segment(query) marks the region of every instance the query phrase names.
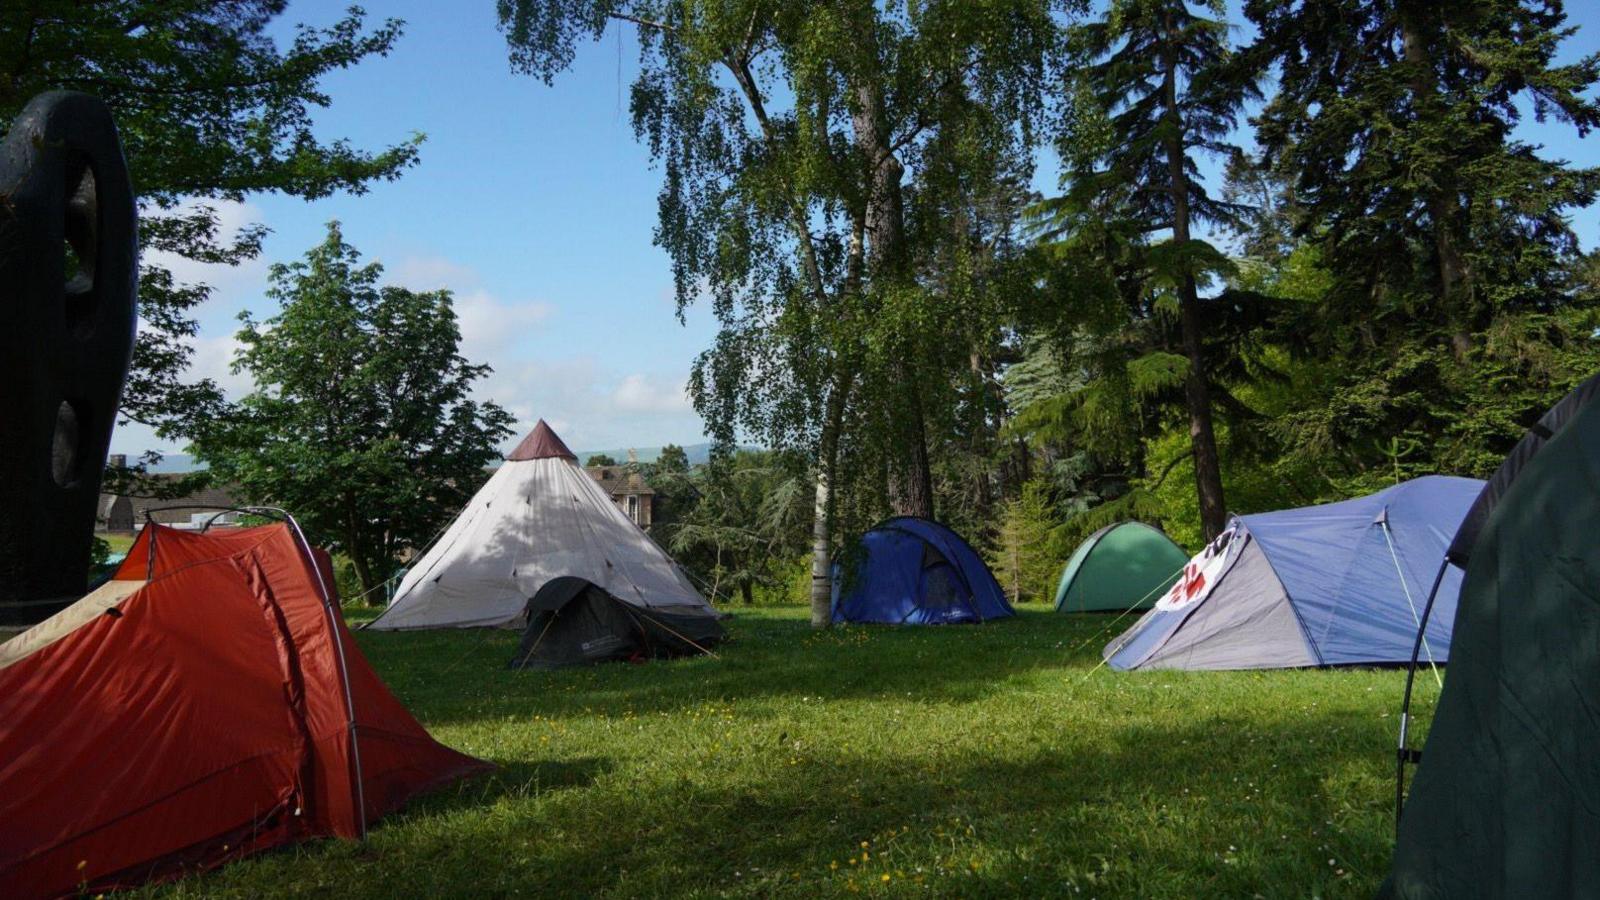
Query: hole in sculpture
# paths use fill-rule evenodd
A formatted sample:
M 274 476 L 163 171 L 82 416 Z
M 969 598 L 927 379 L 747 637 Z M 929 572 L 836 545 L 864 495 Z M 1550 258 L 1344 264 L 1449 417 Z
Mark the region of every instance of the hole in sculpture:
M 78 408 L 70 401 L 63 400 L 58 408 L 52 447 L 52 474 L 55 481 L 60 487 L 72 487 L 79 479 L 82 457 L 81 447 L 83 431 Z
M 76 337 L 85 337 L 93 327 L 96 297 L 95 284 L 99 221 L 96 183 L 93 171 L 85 158 L 74 156 L 68 158 L 65 166 L 66 174 L 63 230 L 65 315 L 68 328 Z

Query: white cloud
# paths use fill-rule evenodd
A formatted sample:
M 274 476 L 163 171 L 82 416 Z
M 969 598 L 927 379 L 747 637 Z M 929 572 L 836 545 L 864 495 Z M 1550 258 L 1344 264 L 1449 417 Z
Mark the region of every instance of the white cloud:
M 454 296 L 454 305 L 462 335 L 462 354 L 474 362 L 488 362 L 495 366 L 512 349 L 554 313 L 554 307 L 538 301 L 505 302 L 481 289 Z
M 429 291 L 444 288 L 456 290 L 477 286 L 480 282 L 478 274 L 470 267 L 439 256 L 415 256 L 403 258 L 398 264 L 386 267 L 387 280 L 394 284 L 419 291 Z
M 214 379 L 230 400 L 238 400 L 254 388 L 254 382 L 248 373 L 235 373 L 230 370 L 236 352 L 242 345 L 232 334 L 215 336 L 199 336 L 193 342 L 194 351 L 188 376 L 189 380 L 208 378 Z
M 631 374 L 624 377 L 611 394 L 612 407 L 621 412 L 670 413 L 688 411 L 691 407 L 686 388 L 686 381 L 678 380 L 668 383 L 661 383 L 641 374 Z
M 527 360 L 497 371 L 479 385 L 478 398 L 497 401 L 516 417 L 517 440 L 543 417 L 575 451 L 620 449 L 632 446 L 653 446 L 669 442 L 694 443 L 703 440 L 703 424 L 684 395 L 681 381 L 659 375 L 635 374 L 619 376 L 601 369 L 592 359 L 583 357 L 553 360 Z
M 495 294 L 471 267 L 442 257 L 415 256 L 385 267 L 386 282 L 418 290 L 451 289 L 462 334 L 461 352 L 470 362 L 489 364 L 493 370 L 474 390 L 475 399 L 496 401 L 516 418 L 514 437 L 506 443 L 508 448 L 542 417 L 578 452 L 652 446 L 670 442 L 689 444 L 703 440 L 704 426 L 687 399 L 683 374 L 651 370 L 618 371 L 588 355 L 561 348 L 559 332 L 550 331 L 550 320 L 560 311 L 552 304 L 532 299 L 508 299 Z M 248 375 L 229 371 L 239 344 L 233 335 L 238 323 L 209 323 L 194 341 L 193 378 L 211 377 L 236 401 L 254 387 Z M 133 454 L 160 444 L 147 429 L 134 426 L 117 431 L 113 450 Z M 227 220 L 235 227 L 253 219 L 246 205 L 234 204 Z M 217 273 L 192 269 L 182 276 L 218 284 Z M 236 281 L 258 291 L 265 275 L 257 271 L 253 282 L 243 278 Z M 185 263 L 173 262 L 175 275 Z

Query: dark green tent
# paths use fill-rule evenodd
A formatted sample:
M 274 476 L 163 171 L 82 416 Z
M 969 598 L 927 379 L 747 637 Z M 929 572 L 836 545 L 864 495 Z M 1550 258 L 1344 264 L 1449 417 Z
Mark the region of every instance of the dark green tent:
M 1600 403 L 1587 403 L 1562 427 L 1537 426 L 1512 457 L 1494 480 L 1501 490 L 1471 548 L 1457 610 L 1447 680 L 1403 816 L 1392 872 L 1380 895 L 1389 898 L 1518 897 L 1600 897 L 1600 597 Z
M 1150 608 L 1178 577 L 1190 556 L 1161 531 L 1141 522 L 1127 521 L 1102 528 L 1079 545 L 1065 566 L 1056 593 L 1056 610 L 1062 612 L 1116 612 Z

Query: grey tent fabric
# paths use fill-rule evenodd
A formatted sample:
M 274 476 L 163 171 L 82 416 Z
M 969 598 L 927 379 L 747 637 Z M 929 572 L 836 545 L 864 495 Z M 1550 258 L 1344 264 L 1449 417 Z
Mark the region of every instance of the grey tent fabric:
M 660 609 L 645 609 L 624 602 L 585 579 L 567 576 L 550 580 L 527 604 L 527 624 L 523 639 L 509 666 L 514 669 L 549 669 L 614 660 L 638 660 L 704 654 L 724 637 L 725 631 L 715 617 L 693 614 L 678 614 Z
M 601 490 L 543 421 L 482 487 L 430 550 L 412 563 L 385 612 L 366 627 L 379 631 L 449 627 L 521 627 L 527 601 L 554 577 L 579 576 L 632 606 L 693 615 L 717 615 L 671 558 Z
M 1480 480 L 1426 475 L 1366 496 L 1315 506 L 1234 517 L 1228 529 L 1186 566 L 1173 588 L 1135 625 L 1105 649 L 1107 664 L 1120 670 L 1160 666 L 1191 669 L 1403 664 L 1410 658 L 1427 585 L 1439 568 L 1448 542 L 1484 485 Z M 1443 662 L 1449 657 L 1450 621 L 1459 584 L 1459 569 L 1444 574 L 1438 597 L 1442 615 L 1429 622 L 1423 648 L 1428 660 Z M 1303 646 L 1299 653 L 1291 648 L 1294 638 Z
M 1379 896 L 1396 899 L 1600 897 L 1600 601 L 1600 403 L 1590 403 L 1533 456 L 1493 509 L 1473 546 L 1456 613 L 1450 668 L 1402 819 L 1391 875 Z
M 1197 603 L 1181 626 L 1182 640 L 1165 642 L 1139 664 L 1139 668 L 1224 670 L 1310 666 L 1317 665 L 1284 588 L 1259 545 L 1247 533 L 1239 538 L 1245 545 L 1224 576 L 1231 597 L 1237 597 L 1241 602 Z

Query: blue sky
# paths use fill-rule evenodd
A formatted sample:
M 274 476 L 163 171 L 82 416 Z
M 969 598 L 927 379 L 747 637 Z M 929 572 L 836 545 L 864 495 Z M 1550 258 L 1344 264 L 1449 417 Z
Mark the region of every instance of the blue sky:
M 370 2 L 365 4 L 371 20 L 398 17 L 408 23 L 394 53 L 325 79 L 333 104 L 317 116 L 321 135 L 376 149 L 424 132 L 420 163 L 395 183 L 376 185 L 364 196 L 337 195 L 314 203 L 266 195 L 222 210 L 228 223 L 262 222 L 272 230 L 260 261 L 228 271 L 169 261 L 180 274 L 214 284 L 217 296 L 201 310 L 195 371 L 220 380 L 236 396 L 249 385 L 227 371 L 240 309 L 270 315 L 265 293 L 267 265 L 296 258 L 322 239 L 327 220 L 340 219 L 347 241 L 385 266 L 390 281 L 421 289 L 448 287 L 455 291 L 467 356 L 496 369 L 479 392 L 512 410 L 523 429 L 546 417 L 573 447 L 603 449 L 702 441 L 702 426 L 682 392 L 690 364 L 715 334 L 708 310 L 692 308 L 684 324 L 676 319 L 668 259 L 651 242 L 659 175 L 633 136 L 625 107 L 638 56 L 633 32 L 613 26 L 599 43 L 582 46 L 574 65 L 551 85 L 511 72 L 492 2 Z M 1600 165 L 1600 137 L 1579 140 L 1570 128 L 1528 124 L 1524 137 L 1579 165 Z M 1568 7 L 1580 32 L 1564 46 L 1564 58 L 1600 51 L 1600 9 L 1576 2 Z M 341 17 L 343 3 L 293 2 L 279 31 L 286 40 L 295 22 L 325 26 Z M 139 426 L 126 426 L 113 437 L 113 452 L 178 451 Z M 1600 244 L 1600 211 L 1590 208 L 1573 217 L 1587 249 Z

